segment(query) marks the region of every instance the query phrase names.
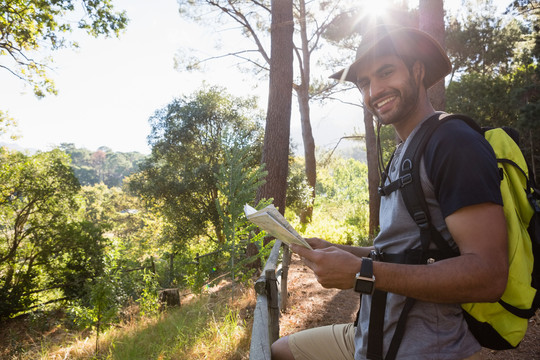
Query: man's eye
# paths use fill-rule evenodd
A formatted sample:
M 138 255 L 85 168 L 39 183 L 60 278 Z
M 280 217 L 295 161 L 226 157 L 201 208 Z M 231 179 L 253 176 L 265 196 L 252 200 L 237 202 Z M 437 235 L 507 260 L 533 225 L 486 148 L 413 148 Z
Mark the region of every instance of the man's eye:
M 367 81 L 358 81 L 357 83 L 357 87 L 361 90 L 362 90 L 366 88 L 369 86 L 369 82 Z

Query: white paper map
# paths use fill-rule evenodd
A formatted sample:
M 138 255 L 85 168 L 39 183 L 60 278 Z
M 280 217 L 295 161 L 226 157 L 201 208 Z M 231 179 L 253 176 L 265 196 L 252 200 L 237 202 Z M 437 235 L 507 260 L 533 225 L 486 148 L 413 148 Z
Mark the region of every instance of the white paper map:
M 258 211 L 254 208 L 247 204 L 244 207 L 244 211 L 247 218 L 249 220 L 260 228 L 281 241 L 288 244 L 296 244 L 312 249 L 311 247 L 296 231 L 273 205 L 270 205 Z

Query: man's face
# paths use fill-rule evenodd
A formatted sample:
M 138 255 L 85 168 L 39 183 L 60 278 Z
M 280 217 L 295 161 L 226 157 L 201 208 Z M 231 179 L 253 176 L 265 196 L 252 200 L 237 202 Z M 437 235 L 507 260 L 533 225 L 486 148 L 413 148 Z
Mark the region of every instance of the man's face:
M 357 85 L 361 92 L 363 97 L 364 104 L 372 114 L 378 118 L 379 122 L 386 125 L 390 124 L 394 124 L 411 114 L 418 102 L 418 81 L 415 81 L 414 76 L 405 64 L 402 59 L 394 55 L 388 55 L 377 58 L 374 62 L 362 66 L 357 73 Z

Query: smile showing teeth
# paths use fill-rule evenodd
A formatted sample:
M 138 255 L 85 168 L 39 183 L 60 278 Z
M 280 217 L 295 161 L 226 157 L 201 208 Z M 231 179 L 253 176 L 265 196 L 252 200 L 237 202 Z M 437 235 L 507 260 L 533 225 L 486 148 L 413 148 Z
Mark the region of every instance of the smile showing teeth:
M 376 104 L 376 107 L 380 109 L 382 107 L 391 101 L 395 99 L 395 95 L 394 97 L 391 97 L 384 100 Z

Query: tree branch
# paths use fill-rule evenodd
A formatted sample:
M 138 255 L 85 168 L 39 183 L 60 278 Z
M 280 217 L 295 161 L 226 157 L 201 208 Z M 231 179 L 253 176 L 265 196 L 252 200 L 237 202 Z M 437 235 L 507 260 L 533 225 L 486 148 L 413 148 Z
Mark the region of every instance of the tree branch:
M 269 70 L 269 69 L 258 63 L 256 61 L 246 57 L 240 55 L 246 53 L 260 52 L 257 50 L 244 50 L 242 51 L 241 51 L 230 53 L 215 56 L 207 58 L 206 58 L 197 62 L 197 64 L 202 64 L 202 63 L 214 60 L 231 56 L 244 60 L 253 64 L 257 67 L 264 70 Z
M 270 59 L 261 42 L 257 34 L 244 14 L 240 11 L 234 6 L 234 2 L 230 0 L 228 2 L 230 9 L 221 5 L 216 1 L 209 0 L 206 2 L 210 5 L 220 9 L 223 13 L 227 15 L 246 29 L 251 35 L 260 53 L 263 57 L 267 64 L 270 64 Z M 262 4 L 255 2 L 256 5 L 262 6 Z M 263 6 L 267 10 L 267 8 Z
M 326 160 L 322 162 L 324 167 L 325 166 L 326 166 L 330 160 L 333 154 L 342 140 L 345 139 L 365 139 L 365 137 L 366 136 L 362 135 L 353 136 L 355 135 L 351 136 L 344 136 L 340 138 L 334 147 L 331 151 Z

